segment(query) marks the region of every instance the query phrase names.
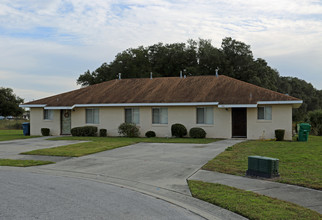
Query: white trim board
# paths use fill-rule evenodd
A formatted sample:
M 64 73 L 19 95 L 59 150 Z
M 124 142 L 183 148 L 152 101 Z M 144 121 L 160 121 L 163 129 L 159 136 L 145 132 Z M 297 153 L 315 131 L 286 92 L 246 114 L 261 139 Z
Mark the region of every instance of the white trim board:
M 218 105 L 218 108 L 256 108 L 257 106 L 257 104 L 226 104 L 222 105 Z
M 189 103 L 119 103 L 99 104 L 76 104 L 72 106 L 48 106 L 47 108 L 45 104 L 41 105 L 20 105 L 20 107 L 44 107 L 44 109 L 72 109 L 78 107 L 132 107 L 137 106 L 148 107 L 167 106 L 211 106 L 218 105 L 218 102 L 193 102 Z
M 28 105 L 24 104 L 20 104 L 19 107 L 25 108 L 36 107 L 44 107 L 47 105 L 45 104 L 34 104 Z
M 304 102 L 301 100 L 296 100 L 292 101 L 258 101 L 257 104 L 301 104 Z
M 73 109 L 77 107 L 148 107 L 169 106 L 214 106 L 218 105 L 218 108 L 256 108 L 258 104 L 259 105 L 263 104 L 267 105 L 272 104 L 293 104 L 293 106 L 298 106 L 304 102 L 301 100 L 296 100 L 292 101 L 258 101 L 257 104 L 223 104 L 219 105 L 219 102 L 199 102 L 177 103 L 119 103 L 97 104 L 76 104 L 72 106 L 50 106 L 46 107 L 46 104 L 22 104 L 18 106 L 20 107 L 24 107 L 28 108 L 33 107 L 44 107 L 44 109 L 51 109 L 55 110 L 60 109 Z

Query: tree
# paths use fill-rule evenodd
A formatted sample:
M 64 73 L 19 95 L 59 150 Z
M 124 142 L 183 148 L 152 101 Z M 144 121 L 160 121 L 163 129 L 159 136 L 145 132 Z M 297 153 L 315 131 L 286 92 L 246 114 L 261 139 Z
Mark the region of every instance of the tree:
M 117 54 L 114 60 L 108 64 L 104 63 L 92 73 L 88 70 L 78 78 L 77 83 L 86 86 L 117 78 L 118 73 L 122 73 L 122 78 L 146 78 L 150 76 L 150 72 L 153 72 L 153 77 L 165 77 L 178 76 L 181 70 L 186 76 L 195 75 L 215 75 L 216 70 L 219 66 L 219 74 L 229 76 L 247 82 L 275 91 L 293 96 L 303 100 L 304 102 L 299 109 L 293 109 L 293 120 L 298 121 L 302 121 L 306 118 L 307 112 L 322 108 L 322 90 L 317 90 L 309 83 L 303 80 L 292 77 L 281 77 L 278 71 L 270 67 L 264 59 L 260 58 L 254 59 L 250 46 L 240 41 L 228 37 L 223 39 L 220 48 L 216 48 L 211 44 L 211 40 L 203 39 L 194 40 L 190 39 L 185 43 L 179 43 L 167 44 L 159 43 L 146 47 L 140 46 L 136 48 L 130 48 Z
M 322 136 L 322 109 L 318 110 L 312 111 L 308 113 L 308 122 L 311 124 L 312 128 L 312 133 L 316 135 Z
M 228 75 L 235 78 L 245 81 L 248 79 L 252 78 L 252 71 L 250 71 L 250 68 L 254 61 L 253 57 L 252 52 L 250 49 L 250 46 L 245 44 L 245 43 L 235 40 L 229 37 L 222 39 L 221 49 L 224 58 L 223 67 L 223 71 Z
M 23 109 L 19 107 L 19 104 L 23 103 L 24 100 L 14 94 L 12 89 L 10 88 L 6 88 L 0 87 L 0 115 L 3 116 L 17 116 L 22 115 L 23 111 Z

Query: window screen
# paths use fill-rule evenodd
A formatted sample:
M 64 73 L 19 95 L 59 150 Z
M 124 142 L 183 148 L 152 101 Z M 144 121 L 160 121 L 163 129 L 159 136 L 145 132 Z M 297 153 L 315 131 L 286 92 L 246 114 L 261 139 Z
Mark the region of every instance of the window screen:
M 272 107 L 270 106 L 266 106 L 262 107 L 258 107 L 258 120 L 272 120 Z
M 198 107 L 197 110 L 197 124 L 212 124 L 214 123 L 213 114 L 213 107 Z
M 44 120 L 52 120 L 53 118 L 53 110 L 48 109 L 44 109 Z
M 86 109 L 86 123 L 91 124 L 99 124 L 99 109 L 95 108 L 91 109 Z
M 126 108 L 125 111 L 125 121 L 126 123 L 130 123 L 139 124 L 140 118 L 139 112 L 139 108 Z
M 168 109 L 166 108 L 153 108 L 152 111 L 152 123 L 155 124 L 168 124 Z

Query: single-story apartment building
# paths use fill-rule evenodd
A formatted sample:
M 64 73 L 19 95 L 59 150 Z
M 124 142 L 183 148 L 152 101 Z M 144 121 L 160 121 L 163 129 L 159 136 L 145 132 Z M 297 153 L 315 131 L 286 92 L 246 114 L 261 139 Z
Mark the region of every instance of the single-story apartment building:
M 31 135 L 41 135 L 41 128 L 49 128 L 51 135 L 69 135 L 72 127 L 91 125 L 106 129 L 109 136 L 118 136 L 118 126 L 124 122 L 136 123 L 142 136 L 149 130 L 155 131 L 156 135 L 160 137 L 171 137 L 171 124 L 178 123 L 185 125 L 188 130 L 193 127 L 200 127 L 205 130 L 208 138 L 236 138 L 259 139 L 270 139 L 275 137 L 274 130 L 279 129 L 285 129 L 285 139 L 292 140 L 292 108 L 297 108 L 302 104 L 302 100 L 229 77 L 222 75 L 218 76 L 161 77 L 155 78 L 115 79 L 53 96 L 25 103 L 19 106 L 30 108 L 30 129 Z

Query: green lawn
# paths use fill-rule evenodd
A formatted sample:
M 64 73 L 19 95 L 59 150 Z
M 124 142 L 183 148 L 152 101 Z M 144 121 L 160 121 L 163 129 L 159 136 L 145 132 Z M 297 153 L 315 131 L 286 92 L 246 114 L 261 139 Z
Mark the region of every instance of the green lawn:
M 23 135 L 23 131 L 21 130 L 0 130 L 0 141 L 6 141 L 18 139 L 24 139 L 38 137 L 36 136 L 25 136 Z
M 42 165 L 51 164 L 54 162 L 48 161 L 30 160 L 22 160 L 4 159 L 0 159 L 0 166 L 7 166 L 24 167 L 35 166 Z
M 137 138 L 115 137 L 68 137 L 64 137 L 50 138 L 50 140 L 84 140 L 89 142 L 57 147 L 45 149 L 36 150 L 22 153 L 22 154 L 35 155 L 61 156 L 72 157 L 78 157 L 99 152 L 113 149 L 141 142 L 164 143 L 199 143 L 203 144 L 213 142 L 217 139 L 203 139 L 181 138 Z
M 193 196 L 200 199 L 221 207 L 231 211 L 248 218 L 249 219 L 306 219 L 322 219 L 322 215 L 316 212 L 289 202 L 279 200 L 255 193 L 224 185 L 191 180 L 187 182 Z
M 322 137 L 316 136 L 309 136 L 309 142 L 295 142 L 285 141 L 281 142 L 273 141 L 250 141 L 241 143 L 228 148 L 223 152 L 203 166 L 203 169 L 213 171 L 237 175 L 244 176 L 248 166 L 248 156 L 255 155 L 277 158 L 279 159 L 279 168 L 280 178 L 272 179 L 274 181 L 298 185 L 321 190 L 322 188 Z

